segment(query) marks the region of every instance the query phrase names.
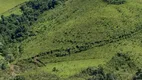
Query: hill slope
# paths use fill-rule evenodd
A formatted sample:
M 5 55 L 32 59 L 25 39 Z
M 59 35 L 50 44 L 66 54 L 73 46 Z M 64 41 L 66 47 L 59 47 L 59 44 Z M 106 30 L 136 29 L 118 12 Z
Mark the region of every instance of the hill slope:
M 68 0 L 64 3 L 61 3 L 54 8 L 45 12 L 38 17 L 38 20 L 31 25 L 30 31 L 34 32 L 35 36 L 29 37 L 22 42 L 12 43 L 8 44 L 11 46 L 8 50 L 16 56 L 13 57 L 17 58 L 10 65 L 16 65 L 20 70 L 14 73 L 24 76 L 27 80 L 40 80 L 38 79 L 47 80 L 54 80 L 58 79 L 73 80 L 85 80 L 91 77 L 97 75 L 88 75 L 86 72 L 85 75 L 82 71 L 89 67 L 96 67 L 100 64 L 104 69 L 105 74 L 109 73 L 113 73 L 117 76 L 118 80 L 120 79 L 125 80 L 129 80 L 133 78 L 138 69 L 142 67 L 141 65 L 142 55 L 141 51 L 142 45 L 141 41 L 142 27 L 142 14 L 141 16 L 142 8 L 142 2 L 139 0 L 130 0 L 123 4 L 119 5 L 109 4 L 101 0 Z M 40 60 L 37 63 L 36 60 Z

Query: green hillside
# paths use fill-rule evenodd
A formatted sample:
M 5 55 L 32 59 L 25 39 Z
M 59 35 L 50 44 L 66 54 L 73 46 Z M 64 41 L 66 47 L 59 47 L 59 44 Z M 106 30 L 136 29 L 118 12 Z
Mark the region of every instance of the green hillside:
M 0 35 L 0 46 L 1 60 L 2 64 L 0 64 L 1 68 L 0 73 L 4 73 L 0 77 L 1 80 L 50 80 L 137 80 L 141 80 L 142 68 L 142 31 L 142 1 L 138 0 L 126 0 L 126 2 L 112 3 L 114 2 L 109 3 L 104 0 L 59 0 L 53 4 L 54 0 L 40 0 L 42 1 L 35 0 L 31 0 L 31 4 L 30 2 L 21 7 L 23 14 L 15 15 L 11 15 L 8 17 L 3 16 L 0 25 L 1 26 L 8 26 L 9 29 L 1 27 L 2 29 Z M 0 2 L 0 4 L 7 4 L 14 5 L 9 7 L 5 6 L 7 10 L 16 5 L 11 3 L 7 0 L 9 2 Z M 5 9 L 0 11 L 0 13 L 7 11 Z M 46 8 L 46 1 L 48 5 L 48 8 Z M 15 20 L 20 20 L 16 24 Z M 4 47 L 1 51 L 1 46 Z M 12 11 L 17 11 L 16 9 Z

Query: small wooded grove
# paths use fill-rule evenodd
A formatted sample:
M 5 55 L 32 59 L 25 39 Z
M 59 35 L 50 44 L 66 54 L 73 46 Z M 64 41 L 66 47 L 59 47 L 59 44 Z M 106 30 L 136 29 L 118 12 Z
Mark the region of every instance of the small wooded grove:
M 60 1 L 64 1 L 62 0 L 58 0 L 58 1 L 54 0 L 31 0 L 27 2 L 20 7 L 21 11 L 22 11 L 22 15 L 11 14 L 11 15 L 6 17 L 3 15 L 1 15 L 0 24 L 0 42 L 2 45 L 0 45 L 0 53 L 2 53 L 2 57 L 3 56 L 7 55 L 6 51 L 4 51 L 5 46 L 4 45 L 6 45 L 12 42 L 12 43 L 15 42 L 20 42 L 28 37 L 33 36 L 35 36 L 35 34 L 31 31 L 30 30 L 31 27 L 34 22 L 38 20 L 39 15 L 43 13 L 45 11 L 50 10 L 48 9 L 53 9 L 58 3 Z
M 54 8 L 57 3 L 55 0 L 32 0 L 28 2 L 21 6 L 20 8 L 23 13 L 22 15 L 18 15 L 12 14 L 10 16 L 6 17 L 2 15 L 1 17 L 0 24 L 0 35 L 2 35 L 2 36 L 5 40 L 6 42 L 21 41 L 25 38 L 29 36 L 35 35 L 31 33 L 33 32 L 28 32 L 28 31 L 30 27 L 33 23 L 33 22 L 37 20 L 39 15 L 45 11 L 50 9 Z
M 0 50 L 1 56 L 5 57 L 6 58 L 9 54 L 6 49 L 8 44 L 11 43 L 20 42 L 27 38 L 27 37 L 34 36 L 36 35 L 31 31 L 30 30 L 30 29 L 34 22 L 38 20 L 39 15 L 40 15 L 44 12 L 48 10 L 52 9 L 60 2 L 64 0 L 57 0 L 59 1 L 55 0 L 31 0 L 22 5 L 21 6 L 20 8 L 22 12 L 22 15 L 10 14 L 12 15 L 8 16 L 1 15 L 0 24 Z M 8 60 L 8 62 L 10 62 L 13 60 Z M 7 59 L 14 59 L 10 57 L 10 58 Z

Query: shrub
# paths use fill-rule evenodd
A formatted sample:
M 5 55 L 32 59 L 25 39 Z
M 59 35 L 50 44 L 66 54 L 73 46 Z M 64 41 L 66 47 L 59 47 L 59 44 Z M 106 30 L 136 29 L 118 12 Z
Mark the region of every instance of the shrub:
M 14 58 L 13 54 L 7 54 L 5 57 L 6 60 L 11 63 L 12 62 L 13 62 L 15 58 Z
M 104 0 L 111 4 L 122 4 L 127 0 Z
M 19 76 L 17 76 L 12 80 L 25 80 L 25 77 L 23 76 L 17 75 Z
M 55 66 L 52 70 L 53 72 L 57 72 L 58 70 Z
M 1 70 L 5 70 L 8 66 L 8 64 L 4 58 L 4 57 L 0 55 L 0 68 Z
M 98 73 L 98 69 L 94 67 L 88 67 L 87 69 L 82 71 L 82 73 L 88 74 L 92 76 L 92 75 L 96 75 Z
M 89 67 L 85 70 L 82 71 L 83 74 L 87 74 L 91 77 L 87 80 L 115 80 L 118 78 L 112 73 L 107 73 L 105 72 L 103 67 L 99 66 L 97 67 L 99 68 L 93 67 Z
M 1 65 L 1 69 L 4 70 L 6 70 L 8 66 L 8 64 L 6 63 L 2 63 Z
M 127 69 L 128 70 L 133 69 L 137 69 L 137 65 L 136 64 L 133 60 L 132 58 L 131 60 L 131 55 L 130 54 L 118 53 L 113 57 L 112 58 L 107 64 L 107 66 L 108 66 L 115 70 L 122 70 L 120 69 L 126 70 Z
M 138 70 L 133 78 L 133 80 L 141 80 L 142 78 L 142 69 L 138 69 Z

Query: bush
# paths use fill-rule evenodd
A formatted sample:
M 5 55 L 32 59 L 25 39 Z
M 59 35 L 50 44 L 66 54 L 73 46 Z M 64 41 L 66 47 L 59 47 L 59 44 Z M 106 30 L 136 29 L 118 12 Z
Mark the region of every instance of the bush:
M 13 62 L 15 58 L 14 58 L 13 54 L 7 54 L 5 57 L 6 60 L 11 63 L 12 62 Z
M 133 80 L 142 80 L 142 69 L 138 69 L 138 70 L 133 78 Z
M 90 76 L 95 75 L 98 73 L 98 68 L 92 67 L 88 67 L 87 69 L 82 71 L 82 73 L 89 74 Z
M 108 73 L 104 72 L 104 71 L 103 67 L 99 66 L 97 67 L 99 68 L 93 67 L 88 67 L 87 69 L 82 71 L 82 73 L 87 74 L 91 77 L 87 80 L 116 80 L 117 79 L 115 75 L 112 73 Z
M 122 4 L 127 0 L 104 0 L 111 4 Z
M 107 64 L 107 66 L 111 67 L 111 69 L 116 70 L 122 70 L 120 69 L 126 70 L 137 69 L 137 64 L 136 66 L 135 60 L 134 62 L 132 58 L 131 60 L 131 55 L 127 53 L 127 54 L 122 53 L 118 53 L 113 57 L 112 58 Z
M 58 70 L 55 66 L 52 70 L 53 72 L 57 72 Z
M 19 76 L 17 76 L 12 80 L 25 80 L 25 77 L 23 76 L 17 75 Z
M 8 64 L 6 63 L 2 63 L 1 65 L 1 69 L 4 70 L 6 70 L 8 66 Z
M 3 58 L 0 54 L 0 68 L 1 70 L 5 70 L 8 66 L 8 64 L 4 58 L 4 56 Z

